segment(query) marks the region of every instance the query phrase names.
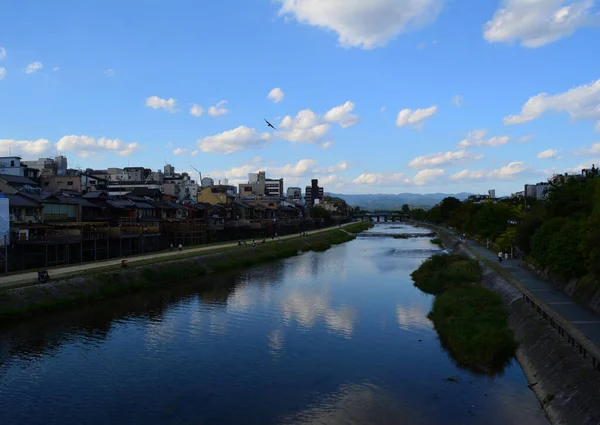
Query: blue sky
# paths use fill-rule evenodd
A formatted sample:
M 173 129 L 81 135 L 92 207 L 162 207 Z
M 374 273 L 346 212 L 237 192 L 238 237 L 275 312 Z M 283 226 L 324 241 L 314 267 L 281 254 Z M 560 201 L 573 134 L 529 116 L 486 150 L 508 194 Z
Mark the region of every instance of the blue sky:
M 523 184 L 545 180 L 549 175 L 600 162 L 600 55 L 593 53 L 600 40 L 600 6 L 591 0 L 496 0 L 483 2 L 462 0 L 222 0 L 218 2 L 176 1 L 117 2 L 113 0 L 44 2 L 7 0 L 2 5 L 0 33 L 0 154 L 18 154 L 27 159 L 66 154 L 71 166 L 96 168 L 138 166 L 158 169 L 171 162 L 180 172 L 196 168 L 216 179 L 244 182 L 249 172 L 265 169 L 270 178 L 284 177 L 286 186 L 303 186 L 317 176 L 327 191 L 342 193 L 380 193 L 483 192 L 493 188 L 502 195 L 521 190 Z M 268 129 L 263 117 L 273 123 L 278 130 Z

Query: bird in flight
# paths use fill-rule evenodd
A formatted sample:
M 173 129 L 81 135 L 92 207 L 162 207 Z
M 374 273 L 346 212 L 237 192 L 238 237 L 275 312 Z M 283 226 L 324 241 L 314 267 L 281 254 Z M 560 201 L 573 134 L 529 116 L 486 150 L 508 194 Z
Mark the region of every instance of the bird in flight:
M 276 129 L 270 122 L 265 119 L 264 119 L 268 126 L 274 129 Z

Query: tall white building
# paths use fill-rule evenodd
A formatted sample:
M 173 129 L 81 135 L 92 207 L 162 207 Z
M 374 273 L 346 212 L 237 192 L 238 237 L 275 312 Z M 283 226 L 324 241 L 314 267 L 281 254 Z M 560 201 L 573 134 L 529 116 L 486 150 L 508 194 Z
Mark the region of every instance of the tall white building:
M 55 160 L 57 171 L 57 175 L 60 176 L 64 176 L 66 175 L 68 166 L 67 159 L 65 156 L 60 155 L 56 157 L 55 156 Z

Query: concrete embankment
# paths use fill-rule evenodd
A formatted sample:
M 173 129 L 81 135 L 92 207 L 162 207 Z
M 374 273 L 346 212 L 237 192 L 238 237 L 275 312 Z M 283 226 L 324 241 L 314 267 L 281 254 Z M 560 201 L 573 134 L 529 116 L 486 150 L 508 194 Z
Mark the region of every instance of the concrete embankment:
M 304 251 L 323 251 L 334 245 L 352 240 L 356 236 L 346 231 L 336 229 L 328 231 L 259 245 L 228 248 L 217 252 L 197 254 L 183 258 L 161 258 L 138 263 L 128 268 L 113 266 L 51 281 L 45 284 L 37 284 L 0 291 L 0 323 L 8 321 L 17 317 L 69 307 L 151 287 L 177 284 L 185 279 L 248 266 L 264 262 L 293 256 Z M 370 225 L 366 224 L 349 228 L 353 232 L 365 230 Z
M 528 304 L 521 291 L 502 277 L 494 270 L 484 263 L 482 266 L 484 271 L 483 286 L 500 294 L 507 308 L 509 324 L 513 330 L 520 345 L 515 354 L 530 383 L 532 389 L 538 397 L 553 424 L 568 424 L 595 425 L 600 423 L 600 373 L 594 370 L 589 358 L 579 355 L 578 349 L 573 347 L 571 340 L 563 337 L 550 320 L 546 319 Z M 469 257 L 477 259 L 471 252 L 461 246 L 457 249 Z
M 530 384 L 530 388 L 534 391 L 550 420 L 554 425 L 595 425 L 600 424 L 600 366 L 597 359 L 600 359 L 600 349 L 586 338 L 580 332 L 536 298 L 534 294 L 519 286 L 518 282 L 510 282 L 489 265 L 481 260 L 461 244 L 455 250 L 479 261 L 484 271 L 482 283 L 485 287 L 498 293 L 502 298 L 508 313 L 508 321 L 520 345 L 515 354 Z M 447 232 L 435 226 L 421 225 L 436 232 L 443 241 L 445 247 L 450 248 L 456 245 L 456 239 Z

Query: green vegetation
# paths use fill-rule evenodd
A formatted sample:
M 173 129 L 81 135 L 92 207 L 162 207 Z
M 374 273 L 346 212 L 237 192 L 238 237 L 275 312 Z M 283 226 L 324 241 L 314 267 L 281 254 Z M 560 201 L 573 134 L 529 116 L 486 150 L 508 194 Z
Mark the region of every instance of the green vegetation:
M 443 242 L 441 238 L 437 237 L 430 240 L 430 242 L 434 244 L 439 246 L 443 246 Z
M 363 232 L 374 226 L 371 222 L 358 222 L 345 226 L 344 228 L 346 231 L 351 233 L 356 234 Z
M 149 288 L 181 282 L 193 277 L 201 276 L 213 272 L 229 271 L 269 261 L 295 256 L 298 252 L 315 251 L 324 251 L 335 245 L 350 241 L 356 237 L 342 230 L 337 229 L 303 237 L 292 238 L 253 247 L 240 247 L 225 249 L 215 252 L 190 254 L 189 256 L 133 263 L 126 270 L 118 266 L 112 266 L 77 276 L 54 281 L 47 285 L 34 285 L 12 290 L 0 290 L 0 322 L 19 316 L 54 310 Z
M 507 325 L 507 315 L 500 297 L 496 294 L 478 285 L 454 288 L 436 297 L 432 310 L 427 316 L 432 320 L 439 335 L 445 346 L 458 362 L 478 371 L 501 371 L 512 356 L 517 346 L 512 330 Z
M 420 267 L 411 274 L 414 281 L 414 285 L 422 291 L 431 294 L 436 295 L 453 288 L 469 284 L 480 283 L 482 276 L 482 270 L 477 262 L 462 255 L 448 254 L 441 254 L 432 256 L 422 263 Z
M 574 279 L 578 280 L 574 293 L 579 299 L 590 299 L 591 295 L 600 291 L 600 179 L 597 171 L 585 178 L 565 178 L 558 184 L 551 185 L 547 200 L 515 198 L 500 201 L 462 202 L 454 198 L 447 198 L 428 211 L 416 208 L 411 211 L 413 218 L 454 227 L 459 232 L 484 241 L 489 239 L 494 250 L 508 251 L 512 248 L 523 255 L 529 262 L 542 270 L 546 270 L 564 282 Z
M 508 327 L 507 316 L 500 296 L 480 286 L 482 271 L 477 262 L 462 255 L 449 254 L 433 255 L 411 274 L 416 286 L 424 292 L 436 295 L 432 310 L 428 316 L 433 322 L 442 343 L 459 365 L 480 373 L 500 372 L 511 358 L 517 346 L 512 330 Z

